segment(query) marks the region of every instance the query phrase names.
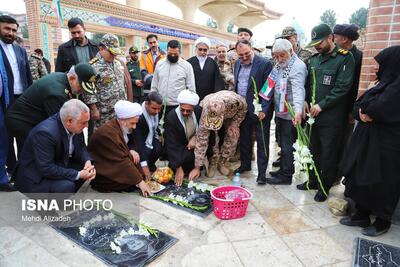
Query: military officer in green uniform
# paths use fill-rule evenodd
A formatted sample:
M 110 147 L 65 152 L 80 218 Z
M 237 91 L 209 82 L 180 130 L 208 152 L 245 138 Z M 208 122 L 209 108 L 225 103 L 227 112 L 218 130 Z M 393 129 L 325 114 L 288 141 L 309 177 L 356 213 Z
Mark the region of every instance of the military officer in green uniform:
M 98 78 L 96 81 L 96 86 L 97 92 L 94 94 L 83 94 L 83 100 L 90 107 L 91 118 L 94 122 L 94 131 L 108 121 L 115 117 L 114 104 L 120 100 L 127 100 L 127 94 L 125 89 L 124 66 L 116 58 L 117 56 L 122 54 L 119 44 L 118 37 L 113 34 L 105 34 L 102 38 L 99 44 L 99 53 L 92 59 L 89 62 L 98 74 Z
M 127 63 L 127 67 L 131 77 L 133 94 L 133 102 L 141 103 L 143 102 L 142 97 L 143 99 L 143 82 L 141 77 L 139 61 L 139 57 L 138 55 L 139 51 L 137 47 L 133 46 L 129 48 L 129 51 L 130 59 Z
M 312 29 L 312 39 L 307 47 L 313 47 L 319 52 L 311 57 L 308 67 L 308 76 L 306 84 L 306 99 L 308 103 L 305 108 L 315 120 L 312 130 L 312 134 L 310 140 L 310 149 L 324 188 L 327 193 L 337 177 L 336 175 L 340 149 L 342 145 L 343 126 L 347 116 L 347 95 L 352 86 L 354 69 L 354 60 L 352 55 L 347 50 L 341 49 L 334 44 L 334 39 L 332 31 L 328 25 L 324 24 L 320 24 Z M 309 186 L 312 189 L 319 189 L 313 200 L 321 202 L 328 198 L 323 192 L 315 178 L 312 175 Z M 296 185 L 299 190 L 307 190 L 307 183 Z M 313 90 L 313 80 L 315 80 L 315 93 Z
M 68 73 L 55 72 L 45 76 L 31 85 L 14 103 L 8 110 L 6 114 L 6 126 L 9 134 L 16 138 L 18 144 L 18 148 L 21 149 L 23 144 L 31 129 L 41 122 L 59 111 L 62 105 L 71 98 L 75 98 L 84 91 L 92 95 L 95 91 L 96 72 L 91 65 L 84 63 L 80 63 L 75 66 L 72 66 Z

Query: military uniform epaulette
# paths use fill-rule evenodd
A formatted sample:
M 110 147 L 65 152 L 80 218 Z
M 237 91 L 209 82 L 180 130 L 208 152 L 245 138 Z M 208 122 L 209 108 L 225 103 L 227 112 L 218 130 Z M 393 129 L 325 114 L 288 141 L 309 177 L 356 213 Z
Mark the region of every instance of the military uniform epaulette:
M 338 54 L 345 55 L 349 54 L 349 51 L 345 49 L 338 49 L 337 52 Z
M 88 64 L 92 65 L 99 61 L 101 59 L 97 57 L 95 57 L 89 61 Z

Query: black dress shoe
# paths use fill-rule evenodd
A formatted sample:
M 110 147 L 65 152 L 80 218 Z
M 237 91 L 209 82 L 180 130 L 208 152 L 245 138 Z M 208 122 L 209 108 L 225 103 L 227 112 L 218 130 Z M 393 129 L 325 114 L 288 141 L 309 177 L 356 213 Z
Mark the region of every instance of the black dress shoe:
M 378 218 L 376 218 L 375 222 L 371 225 L 363 229 L 361 232 L 364 235 L 373 237 L 381 235 L 385 233 L 390 229 L 391 223 L 388 221 Z
M 257 184 L 261 185 L 265 185 L 267 181 L 266 177 L 264 176 L 259 175 L 257 178 Z
M 272 166 L 275 167 L 280 167 L 280 156 L 277 160 L 272 163 Z
M 295 187 L 299 190 L 308 190 L 308 189 L 313 190 L 318 189 L 318 186 L 314 184 L 310 183 L 309 182 L 309 187 L 307 188 L 307 182 L 303 182 L 305 183 L 299 184 Z
M 363 217 L 355 215 L 356 216 L 350 216 L 342 218 L 339 222 L 343 225 L 350 226 L 367 227 L 371 224 L 369 216 L 363 216 Z
M 1 184 L 0 187 L 0 191 L 9 192 L 17 191 L 16 187 L 12 184 L 9 183 L 5 184 Z
M 278 176 L 270 178 L 267 178 L 266 181 L 268 184 L 277 185 L 290 185 L 292 181 L 293 180 L 289 177 L 284 176 L 282 175 L 278 175 Z
M 272 177 L 276 177 L 277 176 L 280 174 L 280 169 L 279 169 L 275 171 L 270 171 L 269 173 Z
M 318 190 L 315 196 L 314 195 L 314 200 L 318 202 L 322 202 L 326 201 L 327 197 L 322 190 Z
M 242 168 L 241 166 L 235 170 L 234 173 L 242 173 L 248 171 L 252 170 L 250 169 L 252 168 Z

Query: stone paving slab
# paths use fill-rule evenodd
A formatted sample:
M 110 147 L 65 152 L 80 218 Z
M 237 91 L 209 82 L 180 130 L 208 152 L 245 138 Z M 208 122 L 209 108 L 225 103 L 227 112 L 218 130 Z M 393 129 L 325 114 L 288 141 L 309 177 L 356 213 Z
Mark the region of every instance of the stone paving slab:
M 260 186 L 255 183 L 257 170 L 242 174 L 242 183 L 255 195 L 249 204 L 247 215 L 241 219 L 221 221 L 211 214 L 205 219 L 151 199 L 146 199 L 134 194 L 110 194 L 115 210 L 127 214 L 179 239 L 177 243 L 148 265 L 153 267 L 165 266 L 169 267 L 190 266 L 210 267 L 217 266 L 227 267 L 236 266 L 322 266 L 339 267 L 350 266 L 354 237 L 362 237 L 359 227 L 346 227 L 339 224 L 340 217 L 331 214 L 326 203 L 318 203 L 313 200 L 315 191 L 306 192 L 297 190 L 295 185 L 301 182 L 296 180 L 291 186 Z M 106 265 L 88 252 L 62 236 L 48 226 L 37 223 L 29 224 L 14 221 L 21 213 L 18 208 L 12 208 L 25 197 L 16 191 L 12 193 L 0 193 L 3 200 L 0 205 L 0 266 L 10 267 L 19 266 L 77 266 L 104 266 Z M 400 246 L 400 226 L 393 225 L 387 234 L 376 238 L 367 238 L 391 245 Z M 230 185 L 231 180 L 218 174 L 213 178 L 200 177 L 199 181 L 216 185 Z M 342 198 L 344 187 L 341 185 L 331 188 L 330 196 Z M 275 158 L 274 146 L 271 146 L 271 163 Z M 90 189 L 88 193 L 100 194 Z M 232 164 L 230 168 L 234 169 L 238 165 Z

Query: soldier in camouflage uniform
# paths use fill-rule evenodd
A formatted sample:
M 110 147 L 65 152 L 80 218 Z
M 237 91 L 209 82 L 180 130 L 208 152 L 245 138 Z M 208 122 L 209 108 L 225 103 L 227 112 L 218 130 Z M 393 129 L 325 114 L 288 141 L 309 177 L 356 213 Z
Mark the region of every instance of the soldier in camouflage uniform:
M 127 100 L 127 98 L 124 81 L 124 68 L 116 58 L 116 56 L 122 54 L 117 36 L 111 34 L 107 34 L 103 36 L 99 46 L 99 52 L 93 59 L 89 61 L 98 74 L 98 78 L 96 83 L 97 91 L 94 95 L 84 94 L 84 102 L 90 107 L 91 119 L 95 121 L 94 131 L 109 120 L 115 118 L 114 106 L 117 101 L 122 100 Z
M 283 29 L 282 32 L 281 36 L 278 38 L 282 38 L 286 39 L 292 43 L 293 49 L 293 50 L 302 61 L 307 64 L 313 53 L 309 51 L 300 47 L 297 38 L 297 34 L 296 30 L 293 27 L 289 26 Z
M 216 47 L 217 55 L 215 58 L 216 61 L 220 71 L 221 76 L 224 82 L 224 86 L 225 90 L 235 91 L 234 90 L 234 80 L 233 69 L 231 64 L 227 59 L 227 47 L 224 45 L 219 45 Z
M 218 165 L 218 169 L 222 175 L 228 175 L 230 171 L 225 165 L 226 161 L 232 156 L 235 151 L 240 134 L 239 126 L 244 119 L 247 111 L 247 107 L 246 100 L 234 92 L 223 90 L 206 96 L 201 102 L 200 105 L 203 109 L 200 120 L 200 124 L 196 133 L 195 160 L 195 166 L 188 176 L 191 181 L 200 175 L 200 168 L 205 165 L 206 153 L 209 142 L 210 133 L 214 130 L 216 139 L 213 149 L 213 155 L 210 161 L 207 176 L 210 177 L 214 176 L 217 165 Z M 224 141 L 221 150 L 219 150 L 219 140 L 217 132 L 223 127 L 225 128 L 225 132 Z
M 46 67 L 42 59 L 43 57 L 35 52 L 33 53 L 32 53 L 29 59 L 30 73 L 31 71 L 33 81 L 39 80 L 39 79 L 48 74 Z

